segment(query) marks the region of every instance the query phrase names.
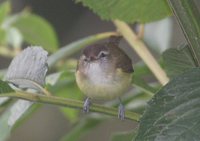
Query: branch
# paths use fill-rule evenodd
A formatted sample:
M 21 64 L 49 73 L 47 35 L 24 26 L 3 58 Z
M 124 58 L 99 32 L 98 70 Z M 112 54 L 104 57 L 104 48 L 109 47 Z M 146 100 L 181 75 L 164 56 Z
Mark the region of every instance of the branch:
M 160 66 L 156 60 L 152 55 L 146 46 L 137 36 L 127 24 L 121 21 L 117 20 L 113 21 L 118 30 L 123 36 L 131 46 L 142 59 L 147 65 L 158 80 L 162 85 L 165 85 L 169 80 L 169 78 L 167 77 L 165 72 Z
M 81 101 L 70 99 L 53 96 L 49 96 L 41 95 L 25 92 L 18 91 L 15 93 L 0 94 L 0 97 L 11 97 L 28 100 L 29 101 L 37 102 L 41 103 L 50 104 L 67 107 L 82 109 L 83 107 L 83 102 Z M 118 116 L 118 110 L 117 108 L 107 107 L 100 105 L 96 104 L 92 104 L 90 108 L 90 111 L 107 114 L 107 115 Z M 126 111 L 125 116 L 126 119 L 134 120 L 135 121 L 139 121 L 140 115 L 136 113 L 130 111 Z

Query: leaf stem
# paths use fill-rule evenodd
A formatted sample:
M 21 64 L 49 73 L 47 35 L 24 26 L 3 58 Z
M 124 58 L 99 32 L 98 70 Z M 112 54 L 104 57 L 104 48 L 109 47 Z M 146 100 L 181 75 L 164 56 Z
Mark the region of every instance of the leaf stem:
M 83 102 L 77 100 L 64 98 L 53 96 L 40 95 L 31 93 L 18 91 L 19 92 L 13 93 L 1 94 L 0 97 L 11 97 L 28 100 L 29 101 L 37 102 L 41 103 L 50 104 L 67 107 L 82 109 L 83 105 Z M 118 114 L 118 109 L 116 108 L 111 107 L 107 107 L 97 104 L 92 104 L 90 108 L 90 112 L 91 111 L 99 113 L 103 113 L 108 115 L 117 116 Z M 136 113 L 130 111 L 126 111 L 125 118 L 128 119 L 136 121 L 139 121 L 140 115 Z
M 117 20 L 113 21 L 118 30 L 123 36 L 131 46 L 142 59 L 147 65 L 158 80 L 162 85 L 165 85 L 169 80 L 169 78 L 167 77 L 165 72 L 160 66 L 156 60 L 150 52 L 146 46 L 137 36 L 127 24 L 121 21 Z
M 11 51 L 8 47 L 0 46 L 0 55 L 7 57 L 12 58 L 18 54 L 12 50 Z

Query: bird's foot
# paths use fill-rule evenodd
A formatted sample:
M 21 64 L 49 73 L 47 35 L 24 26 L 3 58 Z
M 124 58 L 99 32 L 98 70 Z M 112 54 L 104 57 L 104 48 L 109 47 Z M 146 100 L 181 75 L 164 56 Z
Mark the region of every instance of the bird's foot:
M 119 107 L 118 108 L 118 117 L 120 120 L 124 120 L 125 118 L 125 109 L 123 105 L 123 104 L 120 103 Z
M 87 98 L 84 103 L 83 107 L 83 111 L 84 113 L 88 113 L 89 112 L 90 104 L 91 106 L 90 98 Z

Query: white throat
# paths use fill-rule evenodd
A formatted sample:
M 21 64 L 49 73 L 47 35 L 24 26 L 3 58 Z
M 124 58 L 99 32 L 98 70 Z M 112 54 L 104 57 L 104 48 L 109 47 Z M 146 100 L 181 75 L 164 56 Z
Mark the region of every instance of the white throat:
M 109 72 L 108 68 L 105 67 L 112 67 L 110 66 L 104 66 L 101 64 L 97 62 L 93 62 L 87 65 L 89 66 L 86 69 L 85 67 L 85 72 L 89 79 L 89 81 L 98 85 L 98 84 L 107 83 L 112 83 L 113 79 L 112 80 L 113 76 L 113 73 L 115 72 Z

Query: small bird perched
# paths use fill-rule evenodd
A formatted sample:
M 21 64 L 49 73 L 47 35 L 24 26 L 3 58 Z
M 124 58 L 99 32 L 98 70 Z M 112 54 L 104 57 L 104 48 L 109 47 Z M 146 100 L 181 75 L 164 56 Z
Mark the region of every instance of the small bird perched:
M 132 79 L 131 75 L 133 72 L 132 61 L 118 46 L 121 36 L 111 36 L 108 42 L 100 44 L 96 44 L 91 46 L 86 47 L 83 51 L 81 56 L 78 62 L 76 73 L 76 81 L 81 91 L 88 97 L 85 101 L 83 108 L 83 112 L 89 112 L 90 99 L 97 99 L 110 100 L 119 97 L 126 92 L 130 85 Z M 125 115 L 125 109 L 120 100 L 119 110 L 118 117 L 123 120 Z

